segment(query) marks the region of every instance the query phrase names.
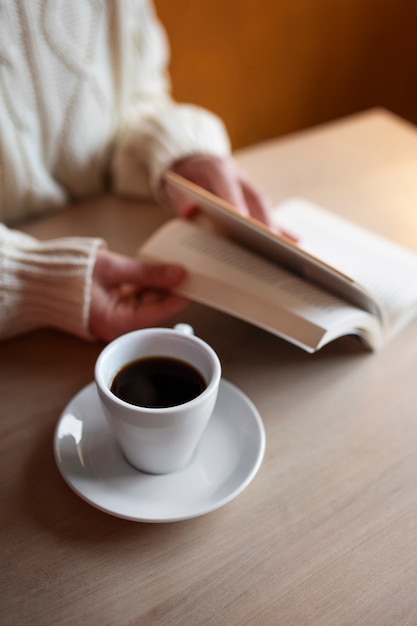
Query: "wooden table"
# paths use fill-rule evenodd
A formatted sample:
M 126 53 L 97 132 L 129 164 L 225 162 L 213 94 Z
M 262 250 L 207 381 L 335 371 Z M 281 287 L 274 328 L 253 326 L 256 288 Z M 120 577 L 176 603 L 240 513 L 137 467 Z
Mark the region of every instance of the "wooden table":
M 381 351 L 370 355 L 342 339 L 311 356 L 267 333 L 202 306 L 193 305 L 180 317 L 216 348 L 222 360 L 225 377 L 238 386 L 254 401 L 262 416 L 266 430 L 267 452 L 258 475 L 242 494 L 223 508 L 202 517 L 177 523 L 147 524 L 123 520 L 98 511 L 75 495 L 63 481 L 54 462 L 52 446 L 55 425 L 63 409 L 76 392 L 92 380 L 95 359 L 102 347 L 48 329 L 0 343 L 1 491 L 0 623 L 6 625 L 215 625 L 406 625 L 417 624 L 417 322 Z M 276 203 L 287 196 L 302 195 L 417 249 L 417 130 L 383 111 L 371 111 L 358 116 L 239 152 L 239 160 Z M 116 250 L 133 253 L 142 239 L 166 218 L 156 207 L 103 198 L 27 225 L 24 229 L 42 238 L 67 234 L 103 235 Z

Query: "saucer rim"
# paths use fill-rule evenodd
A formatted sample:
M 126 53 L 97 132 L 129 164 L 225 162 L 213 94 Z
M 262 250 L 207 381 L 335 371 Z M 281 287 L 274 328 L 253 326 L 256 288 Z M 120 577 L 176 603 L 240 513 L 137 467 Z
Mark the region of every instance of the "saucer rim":
M 266 446 L 266 437 L 264 425 L 258 410 L 250 398 L 237 386 L 222 377 L 220 383 L 219 394 L 230 393 L 240 397 L 241 402 L 245 404 L 256 428 L 257 440 L 253 442 L 256 453 L 254 461 L 242 480 L 228 495 L 216 501 L 211 505 L 192 512 L 180 515 L 162 515 L 153 517 L 149 516 L 130 515 L 117 511 L 117 507 L 111 508 L 101 505 L 98 500 L 94 500 L 83 492 L 71 477 L 70 473 L 65 469 L 64 464 L 60 459 L 60 452 L 61 448 L 58 436 L 58 430 L 61 422 L 71 406 L 76 403 L 82 394 L 86 394 L 96 386 L 94 381 L 87 384 L 72 397 L 62 411 L 56 424 L 53 441 L 53 445 L 55 462 L 63 479 L 70 489 L 84 501 L 95 508 L 114 517 L 130 521 L 145 523 L 168 523 L 188 520 L 208 514 L 224 506 L 240 495 L 252 481 L 258 472 L 264 458 Z M 138 471 L 143 478 L 149 476 L 149 480 L 155 479 L 155 475 Z M 97 478 L 98 483 L 101 479 L 94 476 L 86 471 L 86 475 L 91 479 Z M 104 414 L 99 410 L 101 419 L 105 420 Z M 193 460 L 189 467 L 198 461 Z M 125 460 L 126 466 L 130 464 Z M 179 477 L 182 472 L 178 472 Z

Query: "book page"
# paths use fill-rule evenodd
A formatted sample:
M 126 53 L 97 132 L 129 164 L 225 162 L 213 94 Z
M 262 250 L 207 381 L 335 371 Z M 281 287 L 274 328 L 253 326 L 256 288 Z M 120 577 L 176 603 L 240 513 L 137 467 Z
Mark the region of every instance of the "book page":
M 372 313 L 381 321 L 384 314 L 363 285 L 355 282 L 353 278 L 327 263 L 319 256 L 313 255 L 282 234 L 282 229 L 274 230 L 250 216 L 244 216 L 234 207 L 224 200 L 173 172 L 167 172 L 164 177 L 192 202 L 219 227 L 223 234 L 263 256 L 289 269 L 294 273 L 307 277 L 312 282 L 354 304 Z
M 403 247 L 383 237 L 371 232 L 303 199 L 294 198 L 284 202 L 274 210 L 274 218 L 281 227 L 293 230 L 300 237 L 299 246 L 314 255 L 319 255 L 323 260 L 349 275 L 356 281 L 365 286 L 384 310 L 389 332 L 394 335 L 417 314 L 417 253 Z
M 375 346 L 380 340 L 377 322 L 370 314 L 350 305 L 319 287 L 306 281 L 274 263 L 213 232 L 209 232 L 188 221 L 178 219 L 171 221 L 150 238 L 140 250 L 141 256 L 149 260 L 181 263 L 187 268 L 189 276 L 178 291 L 194 300 L 210 305 L 262 327 L 310 351 L 315 350 L 336 337 L 361 330 L 369 344 Z

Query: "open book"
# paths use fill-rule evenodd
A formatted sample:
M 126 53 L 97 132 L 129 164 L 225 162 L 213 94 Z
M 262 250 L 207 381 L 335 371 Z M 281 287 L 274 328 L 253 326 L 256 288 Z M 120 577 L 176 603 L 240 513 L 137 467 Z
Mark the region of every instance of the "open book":
M 140 256 L 151 261 L 180 263 L 187 269 L 188 275 L 178 292 L 195 301 L 211 306 L 263 328 L 310 352 L 316 351 L 331 341 L 346 335 L 356 335 L 369 349 L 377 349 L 394 336 L 417 316 L 417 253 L 341 218 L 303 199 L 288 199 L 274 210 L 274 219 L 281 230 L 270 229 L 254 219 L 242 217 L 236 210 L 225 202 L 174 174 L 169 174 L 173 183 L 184 191 L 211 219 L 184 220 L 176 217 L 163 225 L 140 249 Z M 298 239 L 296 244 L 279 232 L 294 233 Z

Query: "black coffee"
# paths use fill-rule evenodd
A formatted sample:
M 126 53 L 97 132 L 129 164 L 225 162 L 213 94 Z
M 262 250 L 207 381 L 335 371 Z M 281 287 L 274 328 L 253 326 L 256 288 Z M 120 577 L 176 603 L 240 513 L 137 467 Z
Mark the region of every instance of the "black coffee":
M 111 386 L 111 391 L 124 401 L 134 405 L 150 408 L 163 408 L 183 404 L 197 397 L 207 386 L 205 380 L 198 370 L 189 364 L 175 358 L 163 357 L 150 357 L 137 360 L 126 365 L 115 377 Z

